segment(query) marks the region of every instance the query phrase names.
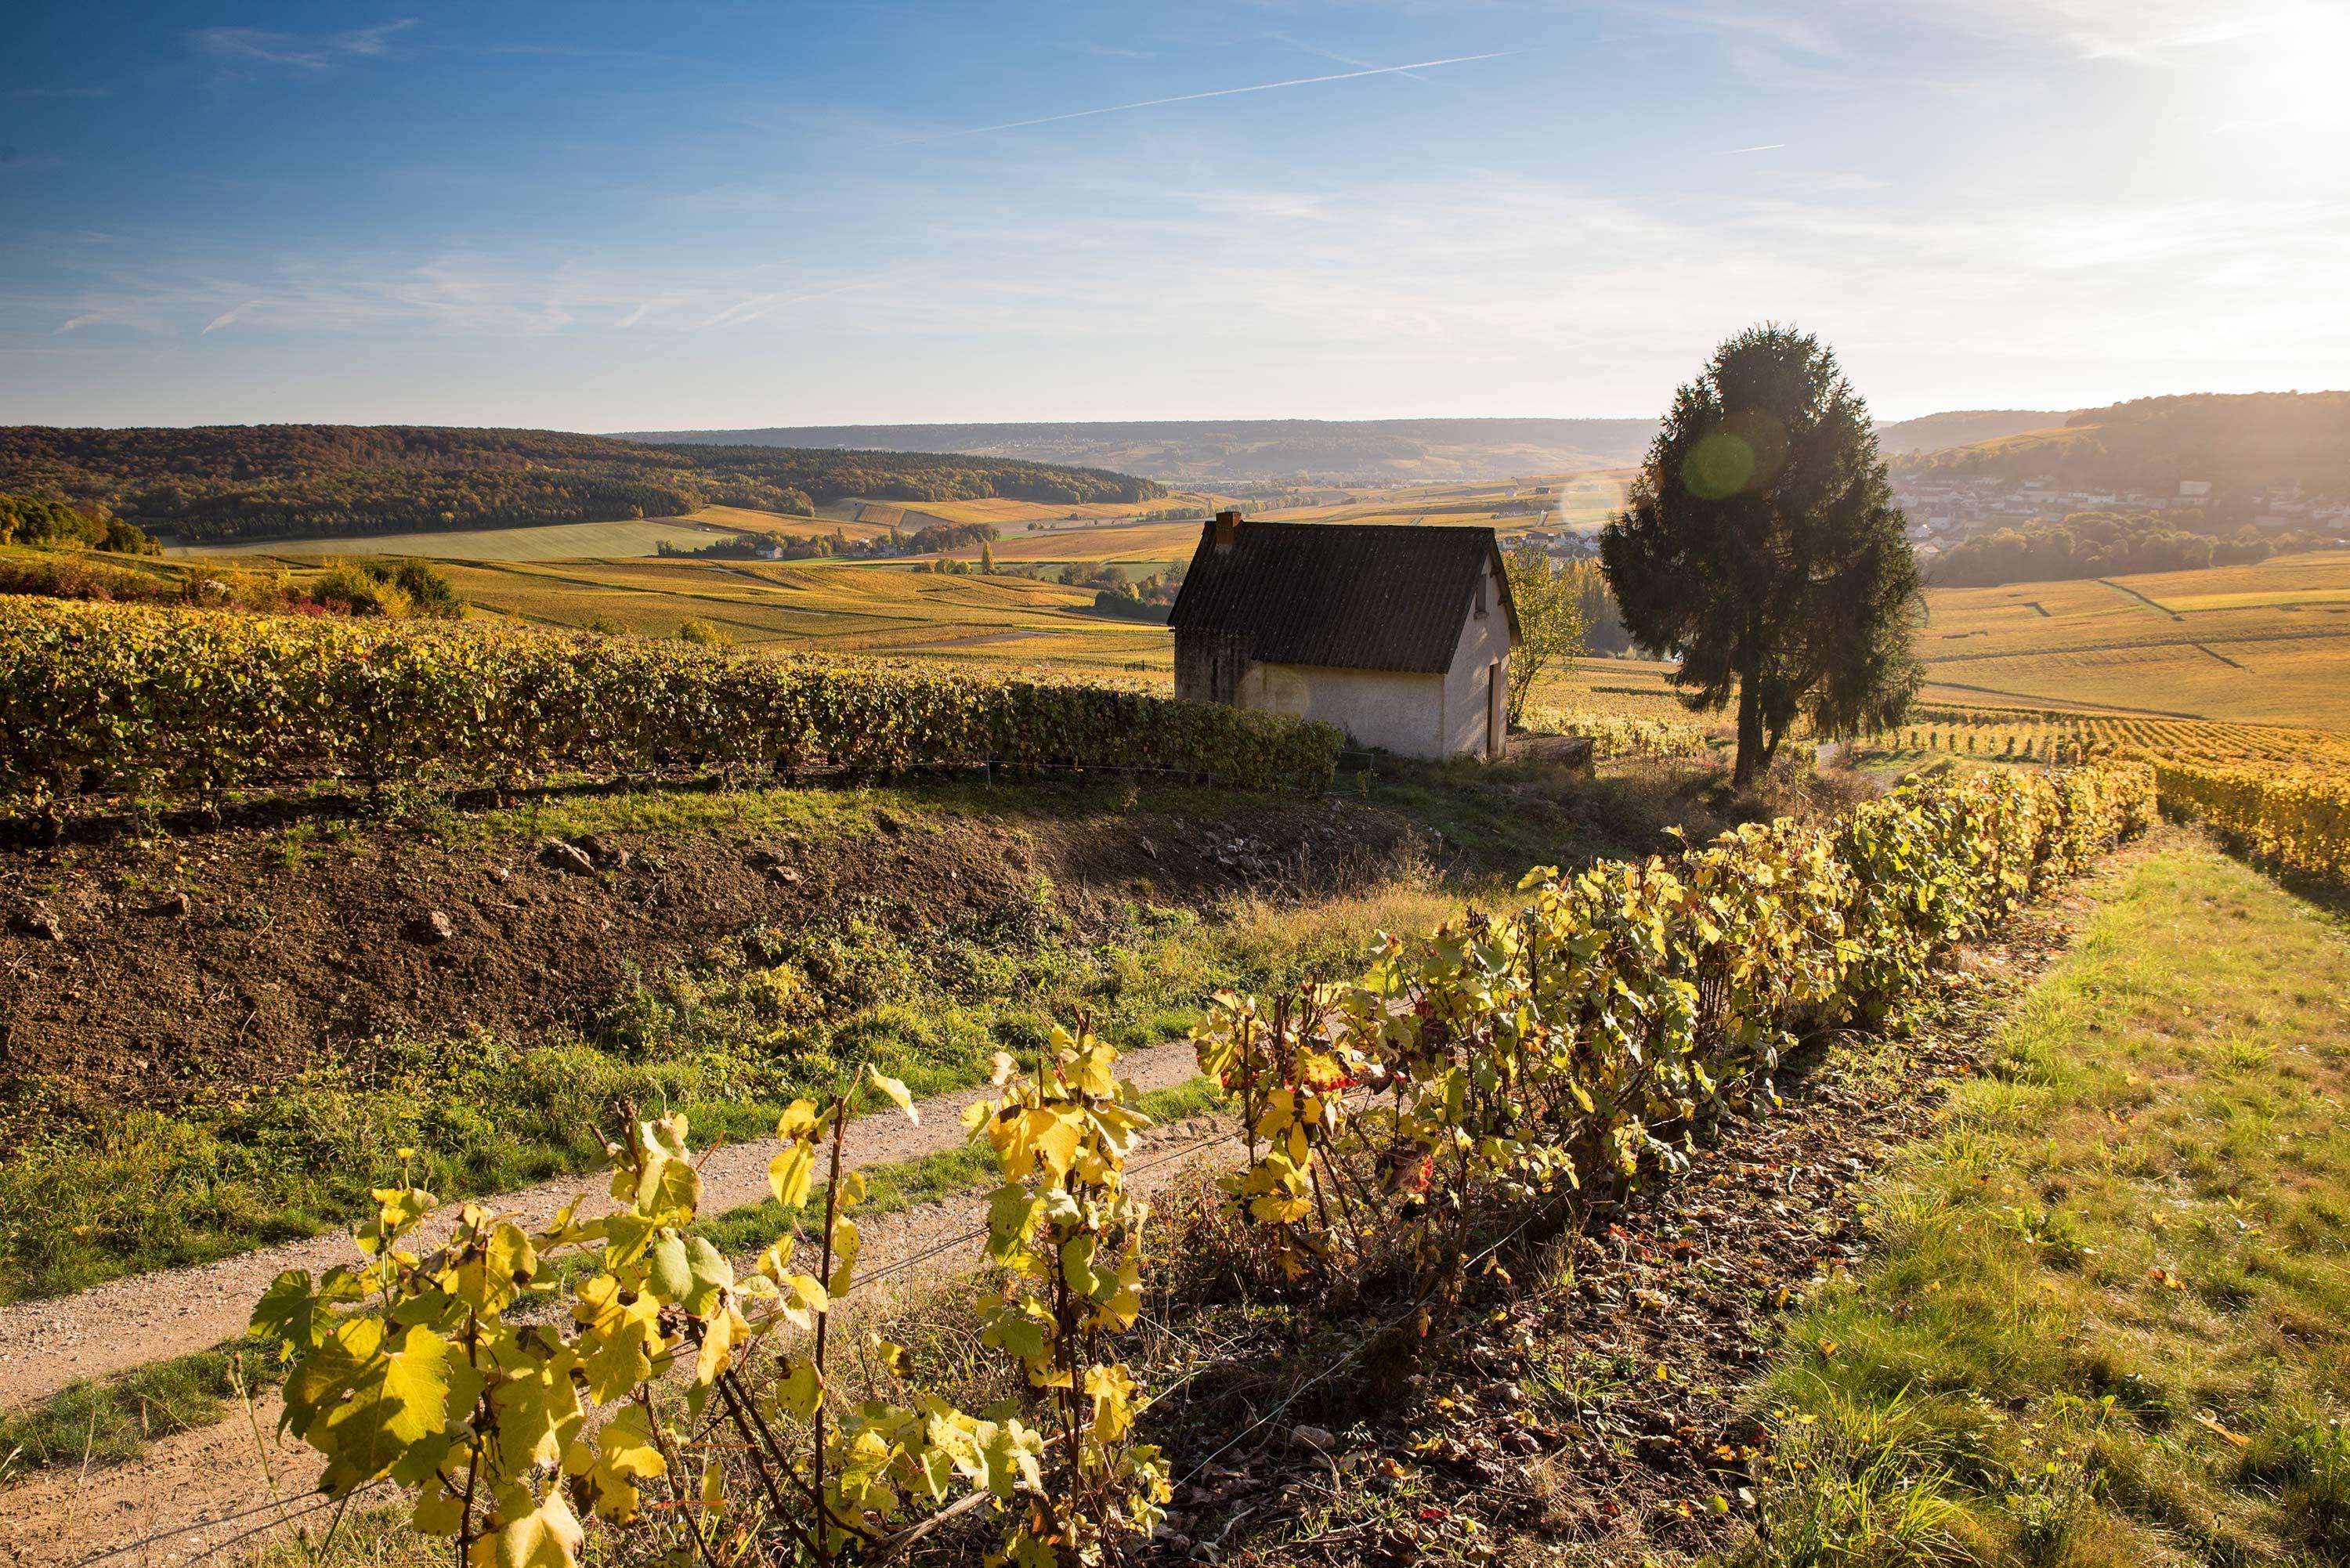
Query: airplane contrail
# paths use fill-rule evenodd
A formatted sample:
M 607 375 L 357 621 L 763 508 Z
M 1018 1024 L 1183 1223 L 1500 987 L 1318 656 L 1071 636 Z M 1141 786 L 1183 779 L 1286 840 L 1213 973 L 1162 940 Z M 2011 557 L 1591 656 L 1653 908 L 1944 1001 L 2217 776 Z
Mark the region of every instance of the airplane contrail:
M 1154 107 L 1389 74 L 1399 74 L 1452 65 L 1509 57 L 1527 51 L 1513 50 L 1365 68 L 1353 71 L 1177 95 L 992 125 L 961 129 L 886 144 L 889 148 L 1041 125 Z
M 1787 144 L 1774 143 L 1731 150 L 1727 150 L 1725 155 L 1735 155 L 1783 149 Z

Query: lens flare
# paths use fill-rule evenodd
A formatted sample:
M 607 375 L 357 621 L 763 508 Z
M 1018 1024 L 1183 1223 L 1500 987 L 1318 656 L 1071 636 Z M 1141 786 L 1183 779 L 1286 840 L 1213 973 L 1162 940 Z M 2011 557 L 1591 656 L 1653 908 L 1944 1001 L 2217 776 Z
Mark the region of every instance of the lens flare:
M 1689 492 L 1703 500 L 1723 499 L 1744 491 L 1753 480 L 1757 468 L 1755 449 L 1744 437 L 1729 431 L 1719 431 L 1701 437 L 1686 458 L 1681 479 Z

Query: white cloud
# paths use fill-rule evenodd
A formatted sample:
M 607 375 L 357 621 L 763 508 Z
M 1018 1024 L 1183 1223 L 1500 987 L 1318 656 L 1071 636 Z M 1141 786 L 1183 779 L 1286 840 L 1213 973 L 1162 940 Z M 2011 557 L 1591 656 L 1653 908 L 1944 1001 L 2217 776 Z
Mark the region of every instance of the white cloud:
M 2302 8 L 2297 0 L 1953 0 L 1947 14 L 1960 28 L 1993 36 L 2056 42 L 2085 58 L 2120 58 L 2153 64 L 2172 54 L 2266 31 L 2288 22 L 2292 12 Z
M 404 19 L 372 26 L 324 35 L 297 35 L 256 28 L 227 26 L 199 29 L 192 36 L 199 50 L 224 62 L 243 66 L 265 65 L 319 72 L 354 59 L 380 57 L 392 53 L 397 37 L 418 24 L 412 19 Z

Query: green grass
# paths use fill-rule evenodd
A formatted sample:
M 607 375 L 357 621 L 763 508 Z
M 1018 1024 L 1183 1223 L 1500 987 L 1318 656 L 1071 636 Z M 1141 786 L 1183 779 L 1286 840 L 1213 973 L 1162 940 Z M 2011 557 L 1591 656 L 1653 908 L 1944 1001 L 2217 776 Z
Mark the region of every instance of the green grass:
M 234 1410 L 241 1392 L 255 1397 L 283 1379 L 273 1347 L 246 1339 L 229 1342 L 204 1351 L 151 1363 L 116 1378 L 76 1381 L 38 1406 L 0 1415 L 0 1483 L 32 1469 L 65 1465 L 116 1463 L 138 1457 L 151 1439 L 217 1423 Z
M 283 1379 L 274 1347 L 248 1337 L 189 1355 L 158 1360 L 112 1378 L 76 1381 L 38 1405 L 0 1416 L 0 1482 L 32 1469 L 82 1463 L 117 1463 L 138 1458 L 153 1438 L 212 1425 L 232 1414 L 240 1394 L 256 1396 Z M 970 1194 L 996 1179 L 992 1154 L 967 1145 L 913 1159 L 864 1168 L 866 1197 L 855 1212 L 862 1221 L 926 1203 Z M 788 1209 L 772 1199 L 737 1207 L 695 1222 L 690 1232 L 705 1237 L 732 1258 L 753 1255 L 822 1210 L 826 1185 L 818 1182 L 808 1206 Z M 1222 1099 L 1208 1078 L 1198 1077 L 1143 1096 L 1141 1106 L 1156 1124 L 1177 1121 L 1217 1108 Z M 597 1266 L 590 1252 L 562 1258 L 550 1278 L 564 1284 Z
M 1418 873 L 1305 907 L 1243 897 L 1210 918 L 1138 895 L 1076 930 L 1041 881 L 1031 902 L 988 924 L 909 932 L 853 904 L 811 929 L 753 929 L 716 944 L 695 962 L 642 977 L 588 1023 L 524 1042 L 484 1031 L 389 1035 L 320 1063 L 276 1092 L 255 1094 L 224 1085 L 173 1109 L 88 1106 L 63 1085 L 9 1110 L 19 1138 L 0 1168 L 0 1300 L 63 1293 L 129 1272 L 199 1263 L 252 1247 L 334 1230 L 362 1211 L 410 1147 L 421 1183 L 446 1199 L 494 1194 L 594 1167 L 621 1105 L 686 1110 L 700 1140 L 763 1137 L 791 1097 L 819 1092 L 867 1059 L 927 1096 L 978 1081 L 998 1049 L 1029 1059 L 1054 1025 L 1089 1012 L 1100 1034 L 1124 1050 L 1180 1037 L 1218 988 L 1271 989 L 1356 972 L 1376 929 L 1432 923 L 1459 911 L 1460 897 Z M 486 840 L 623 827 L 668 833 L 793 827 L 816 838 L 861 830 L 887 807 L 913 833 L 942 817 L 987 809 L 1015 826 L 1026 813 L 1076 822 L 1125 808 L 1126 785 L 1025 793 L 950 785 L 905 790 L 658 791 L 579 795 L 478 818 L 428 814 L 412 830 Z M 1232 796 L 1172 790 L 1144 797 L 1149 808 L 1229 813 Z
M 1789 1326 L 1783 1353 L 1758 1395 L 1778 1437 L 1778 1462 L 1762 1501 L 1769 1531 L 1742 1557 L 1756 1564 L 1979 1562 L 1999 1565 L 2350 1563 L 2350 1138 L 2343 1135 L 2350 1068 L 2350 943 L 2331 919 L 2199 843 L 2177 839 L 2104 880 L 2104 901 L 2075 950 L 2038 984 L 2000 1039 L 1992 1069 L 1959 1088 L 1937 1135 L 1908 1151 L 1873 1199 L 1871 1263 L 1856 1277 L 1828 1282 Z

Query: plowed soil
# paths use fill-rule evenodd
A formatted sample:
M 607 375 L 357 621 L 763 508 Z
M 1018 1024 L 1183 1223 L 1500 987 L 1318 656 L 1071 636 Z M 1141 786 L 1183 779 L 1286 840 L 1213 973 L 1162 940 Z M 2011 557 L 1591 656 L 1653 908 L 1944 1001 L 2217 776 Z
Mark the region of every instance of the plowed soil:
M 1171 811 L 1052 810 L 1050 794 L 1005 791 L 1003 810 L 926 810 L 919 796 L 892 794 L 856 828 L 806 834 L 721 827 L 596 835 L 571 845 L 580 859 L 508 827 L 441 835 L 357 819 L 328 836 L 297 836 L 284 824 L 52 850 L 0 849 L 0 1105 L 45 1087 L 75 1104 L 167 1105 L 202 1089 L 268 1088 L 371 1035 L 405 1025 L 481 1026 L 515 1039 L 594 1014 L 638 975 L 685 960 L 720 938 L 761 922 L 789 929 L 856 909 L 905 932 L 1014 918 L 1046 878 L 1053 898 L 1082 924 L 1102 902 L 1136 895 L 1205 908 L 1243 888 L 1284 886 L 1307 895 L 1391 854 L 1411 832 L 1399 815 L 1350 803 L 1218 796 L 1213 822 Z

